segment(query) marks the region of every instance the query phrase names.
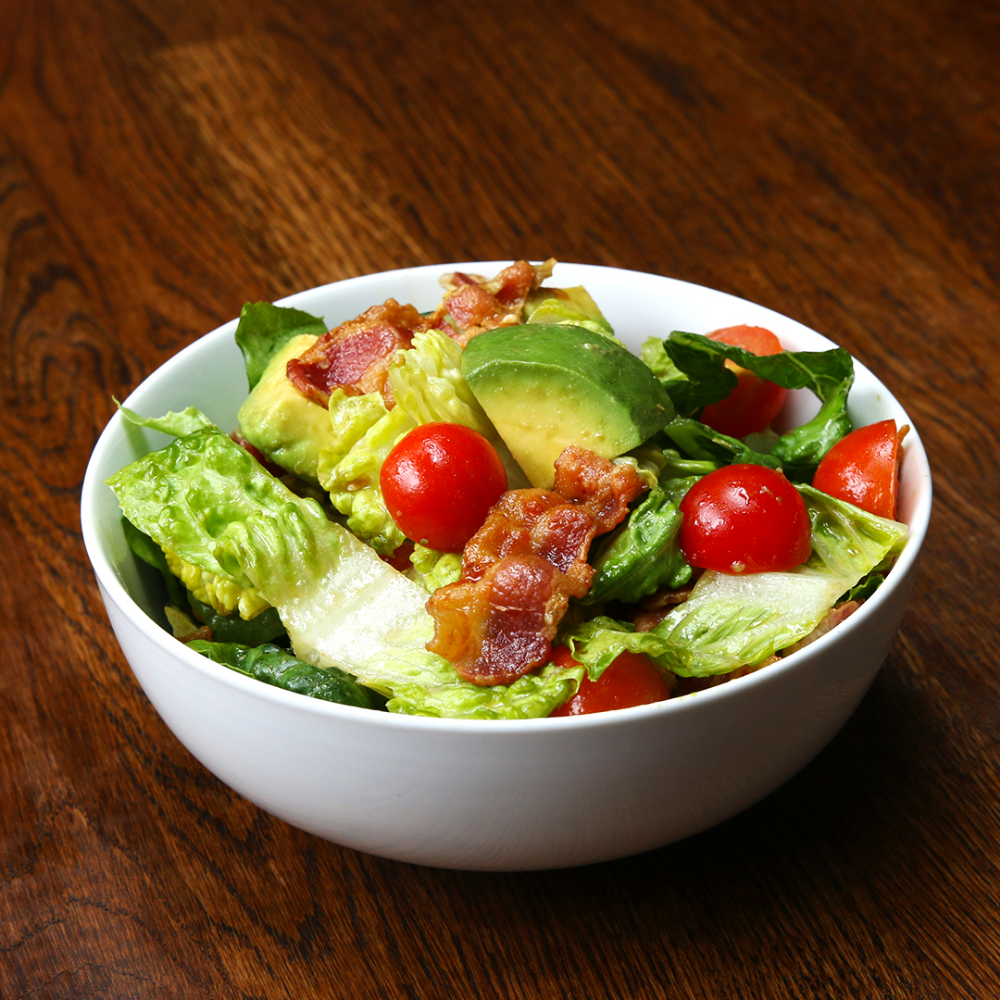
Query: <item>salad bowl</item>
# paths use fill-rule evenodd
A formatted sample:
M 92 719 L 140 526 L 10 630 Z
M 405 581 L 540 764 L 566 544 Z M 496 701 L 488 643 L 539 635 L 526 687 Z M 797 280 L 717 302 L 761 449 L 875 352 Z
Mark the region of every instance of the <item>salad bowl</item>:
M 125 465 L 168 442 L 167 436 L 113 417 L 94 448 L 82 491 L 81 518 L 85 544 L 112 627 L 131 668 L 156 711 L 183 745 L 221 781 L 266 811 L 306 831 L 354 849 L 417 864 L 475 870 L 531 870 L 595 863 L 646 851 L 698 833 L 740 812 L 784 783 L 820 751 L 849 717 L 876 675 L 904 615 L 931 509 L 931 476 L 920 438 L 900 404 L 875 376 L 858 361 L 848 410 L 856 426 L 891 418 L 910 428 L 903 445 L 898 516 L 910 528 L 906 545 L 883 585 L 851 617 L 821 638 L 771 666 L 712 688 L 650 705 L 588 716 L 490 721 L 401 715 L 324 702 L 260 683 L 196 654 L 166 631 L 156 581 L 138 565 L 124 537 L 118 503 L 106 480 Z M 788 349 L 818 351 L 835 347 L 828 339 L 785 316 L 733 296 L 665 277 L 604 267 L 560 263 L 552 284 L 586 286 L 620 337 L 636 353 L 644 339 L 678 330 L 705 332 L 738 323 L 768 327 Z M 124 403 L 132 411 L 153 416 L 195 405 L 223 429 L 232 429 L 248 388 L 233 320 L 192 344 L 147 378 Z M 439 277 L 450 270 L 494 274 L 509 262 L 476 262 L 413 268 L 358 277 L 300 293 L 280 302 L 324 318 L 331 327 L 390 297 L 428 311 L 440 299 Z M 780 420 L 794 427 L 816 412 L 816 399 L 801 391 L 790 393 Z

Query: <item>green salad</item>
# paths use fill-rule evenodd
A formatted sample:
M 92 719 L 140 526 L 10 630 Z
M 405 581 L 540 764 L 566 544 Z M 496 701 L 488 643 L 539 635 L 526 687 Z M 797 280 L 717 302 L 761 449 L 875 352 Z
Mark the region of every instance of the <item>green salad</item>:
M 178 641 L 232 670 L 299 694 L 371 710 L 452 718 L 515 719 L 605 711 L 676 697 L 763 668 L 829 630 L 874 592 L 906 542 L 907 528 L 895 518 L 902 430 L 891 421 L 854 429 L 846 411 L 855 369 L 847 351 L 788 352 L 769 331 L 749 326 L 648 338 L 639 358 L 629 352 L 585 289 L 551 286 L 552 265 L 519 261 L 495 275 L 443 274 L 441 303 L 429 314 L 390 299 L 334 326 L 297 309 L 256 302 L 243 307 L 235 336 L 246 363 L 248 391 L 235 427 L 217 427 L 194 407 L 157 416 L 119 409 L 125 420 L 169 434 L 173 440 L 111 476 L 130 548 L 162 576 L 166 621 Z M 781 434 L 772 429 L 788 390 L 809 389 L 820 402 L 815 418 Z

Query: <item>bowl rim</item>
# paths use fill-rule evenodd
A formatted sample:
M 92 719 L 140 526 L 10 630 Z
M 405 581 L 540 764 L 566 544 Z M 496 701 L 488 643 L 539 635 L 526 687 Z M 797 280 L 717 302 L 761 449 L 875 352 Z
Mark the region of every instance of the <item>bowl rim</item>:
M 878 613 L 901 582 L 913 572 L 929 525 L 933 496 L 931 472 L 923 444 L 910 416 L 879 378 L 854 357 L 855 366 L 865 371 L 906 417 L 910 430 L 903 446 L 919 480 L 906 545 L 882 586 L 846 621 L 806 647 L 762 669 L 719 685 L 655 703 L 591 715 L 518 719 L 458 719 L 375 711 L 306 697 L 242 675 L 186 648 L 144 611 L 126 589 L 105 550 L 98 528 L 96 499 L 100 491 L 110 489 L 98 477 L 97 468 L 124 429 L 124 419 L 117 409 L 101 432 L 89 458 L 81 490 L 80 515 L 84 545 L 100 587 L 132 625 L 165 656 L 172 657 L 209 678 L 285 708 L 345 721 L 440 732 L 490 734 L 498 738 L 516 733 L 574 731 L 584 728 L 596 729 L 706 708 L 717 700 L 737 697 L 751 687 L 778 683 L 787 672 L 808 668 L 809 661 L 849 633 L 841 629 L 853 629 Z M 508 261 L 444 262 L 372 272 L 302 290 L 274 301 L 276 305 L 301 307 L 301 303 L 332 289 L 405 275 L 420 278 L 431 272 L 437 276 L 456 270 L 498 270 L 512 262 Z M 660 274 L 600 265 L 558 261 L 575 269 L 646 279 L 655 278 L 684 288 L 700 290 L 778 317 L 837 347 L 834 341 L 786 315 L 724 291 Z M 233 337 L 239 318 L 234 318 L 195 339 L 160 365 L 131 390 L 123 406 L 185 361 L 186 356 L 204 348 L 207 341 Z

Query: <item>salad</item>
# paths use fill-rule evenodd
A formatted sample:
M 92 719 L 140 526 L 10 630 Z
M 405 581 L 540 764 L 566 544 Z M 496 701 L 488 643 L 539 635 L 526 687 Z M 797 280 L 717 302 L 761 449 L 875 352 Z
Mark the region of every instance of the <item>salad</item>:
M 390 299 L 334 326 L 300 310 L 260 302 L 244 306 L 235 335 L 246 364 L 248 391 L 235 427 L 219 428 L 194 407 L 156 417 L 120 409 L 125 420 L 169 434 L 173 440 L 111 476 L 130 548 L 163 576 L 165 620 L 178 641 L 234 671 L 304 695 L 375 710 L 456 718 L 525 718 L 607 711 L 676 697 L 765 667 L 838 625 L 875 591 L 905 544 L 908 529 L 895 518 L 903 429 L 890 420 L 853 429 L 846 408 L 855 370 L 847 351 L 788 352 L 768 330 L 747 326 L 648 338 L 638 358 L 626 349 L 586 289 L 551 286 L 554 264 L 519 261 L 492 277 L 446 273 L 438 308 L 428 313 Z M 798 428 L 773 430 L 789 389 L 815 393 L 819 412 Z

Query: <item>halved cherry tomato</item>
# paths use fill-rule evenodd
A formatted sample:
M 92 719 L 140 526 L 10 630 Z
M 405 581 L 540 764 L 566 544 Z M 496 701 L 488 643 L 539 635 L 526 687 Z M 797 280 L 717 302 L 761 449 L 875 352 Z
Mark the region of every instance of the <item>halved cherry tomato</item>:
M 664 700 L 670 696 L 670 686 L 650 658 L 645 655 L 624 651 L 608 666 L 595 683 L 585 674 L 577 693 L 552 712 L 550 717 L 591 714 L 648 704 Z M 557 646 L 550 661 L 562 667 L 577 665 L 567 646 Z
M 803 563 L 811 554 L 811 527 L 805 503 L 798 491 L 780 471 L 759 465 L 739 464 L 722 467 L 704 476 L 688 492 L 679 505 L 683 518 L 680 531 L 680 547 L 691 566 L 733 574 L 788 570 Z
M 739 382 L 727 398 L 704 408 L 700 418 L 703 423 L 722 433 L 738 438 L 764 430 L 776 417 L 786 398 L 787 390 L 727 360 L 725 365 L 736 373 Z M 760 356 L 776 354 L 783 350 L 777 337 L 765 328 L 742 325 L 720 329 L 707 335 L 709 339 L 740 347 L 753 354 Z
M 380 484 L 386 505 L 396 524 L 411 539 L 440 551 L 460 552 L 469 539 L 482 525 L 491 506 L 496 503 L 507 488 L 507 478 L 502 462 L 492 445 L 478 432 L 459 424 L 434 422 L 420 425 L 402 438 L 389 453 L 380 472 Z
M 856 429 L 837 442 L 821 460 L 812 484 L 817 489 L 839 499 L 845 500 L 873 514 L 890 519 L 896 519 L 901 434 L 897 431 L 895 421 L 890 419 Z

